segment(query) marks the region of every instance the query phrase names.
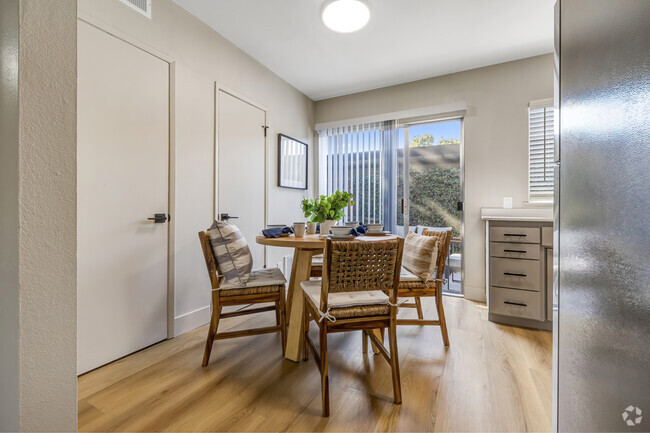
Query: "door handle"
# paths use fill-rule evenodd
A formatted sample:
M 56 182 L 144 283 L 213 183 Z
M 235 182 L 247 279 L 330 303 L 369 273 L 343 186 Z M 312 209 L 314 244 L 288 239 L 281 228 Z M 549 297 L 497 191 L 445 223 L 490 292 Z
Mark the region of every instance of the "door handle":
M 153 218 L 146 218 L 149 220 L 154 222 L 155 223 L 165 223 L 167 220 L 168 219 L 166 214 L 164 213 L 156 213 Z
M 528 251 L 522 250 L 517 250 L 507 249 L 502 250 L 505 252 L 515 253 L 519 253 L 524 254 Z
M 220 216 L 220 220 L 222 221 L 226 221 L 230 219 L 237 219 L 239 218 L 235 216 L 231 216 L 227 213 L 221 213 Z
M 504 275 L 511 276 L 525 277 L 527 276 L 526 274 L 516 273 L 504 272 Z

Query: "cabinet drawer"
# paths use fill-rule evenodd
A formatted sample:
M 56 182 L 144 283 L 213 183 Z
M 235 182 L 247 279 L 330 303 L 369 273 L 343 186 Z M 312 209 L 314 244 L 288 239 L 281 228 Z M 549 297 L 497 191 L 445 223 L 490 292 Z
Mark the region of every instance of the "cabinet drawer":
M 542 307 L 542 294 L 538 292 L 533 292 L 522 290 L 512 289 L 497 287 L 490 287 L 490 312 L 502 315 L 532 319 L 541 321 L 543 320 Z
M 540 244 L 540 228 L 522 227 L 490 227 L 490 241 L 503 242 L 532 243 Z
M 522 259 L 540 259 L 540 246 L 536 244 L 508 243 L 496 242 L 490 242 L 490 256 L 493 257 L 513 258 Z
M 540 261 L 536 260 L 527 260 L 500 258 L 490 258 L 490 285 L 495 286 L 528 290 L 540 291 L 540 284 L 541 280 L 540 269 Z

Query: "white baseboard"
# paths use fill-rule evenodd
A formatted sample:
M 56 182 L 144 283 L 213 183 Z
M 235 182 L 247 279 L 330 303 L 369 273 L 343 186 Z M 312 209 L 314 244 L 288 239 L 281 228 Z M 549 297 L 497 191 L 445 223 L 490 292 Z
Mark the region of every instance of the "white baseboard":
M 210 320 L 210 305 L 209 305 L 181 315 L 175 318 L 174 323 L 174 336 L 176 337 L 203 325 L 207 324 Z

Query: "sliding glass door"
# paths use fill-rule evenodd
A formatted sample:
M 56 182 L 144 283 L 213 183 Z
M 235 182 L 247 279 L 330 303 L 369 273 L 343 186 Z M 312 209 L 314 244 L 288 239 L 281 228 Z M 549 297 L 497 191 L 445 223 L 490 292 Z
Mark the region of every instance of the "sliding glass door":
M 442 121 L 411 122 L 403 121 L 389 121 L 319 130 L 320 179 L 319 184 L 320 194 L 330 194 L 338 190 L 350 192 L 354 195 L 355 204 L 346 210 L 346 221 L 382 222 L 387 230 L 402 236 L 411 231 L 422 233 L 424 227 L 451 227 L 453 236 L 447 262 L 445 292 L 462 294 L 462 193 L 463 189 L 462 168 L 462 119 Z
M 396 208 L 397 232 L 401 237 L 410 230 L 420 234 L 425 227 L 451 227 L 453 235 L 447 260 L 445 291 L 462 295 L 462 219 L 463 185 L 461 159 L 462 122 L 460 118 L 446 121 L 434 122 L 404 123 L 399 129 L 399 143 L 397 151 L 397 200 L 398 204 Z

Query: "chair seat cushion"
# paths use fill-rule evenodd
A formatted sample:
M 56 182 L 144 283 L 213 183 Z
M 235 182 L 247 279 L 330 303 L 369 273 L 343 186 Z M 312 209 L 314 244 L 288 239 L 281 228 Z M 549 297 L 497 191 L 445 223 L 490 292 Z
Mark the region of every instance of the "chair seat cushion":
M 371 316 L 388 315 L 390 312 L 389 297 L 383 292 L 379 290 L 371 290 L 372 291 L 337 292 L 328 294 L 328 306 L 330 315 L 336 318 L 349 318 Z M 309 300 L 318 311 L 320 305 L 321 281 L 305 281 L 300 284 Z
M 225 281 L 218 290 L 249 289 L 259 287 L 284 285 L 286 282 L 284 275 L 279 268 L 268 268 L 251 271 L 248 282 L 240 284 L 230 281 Z

